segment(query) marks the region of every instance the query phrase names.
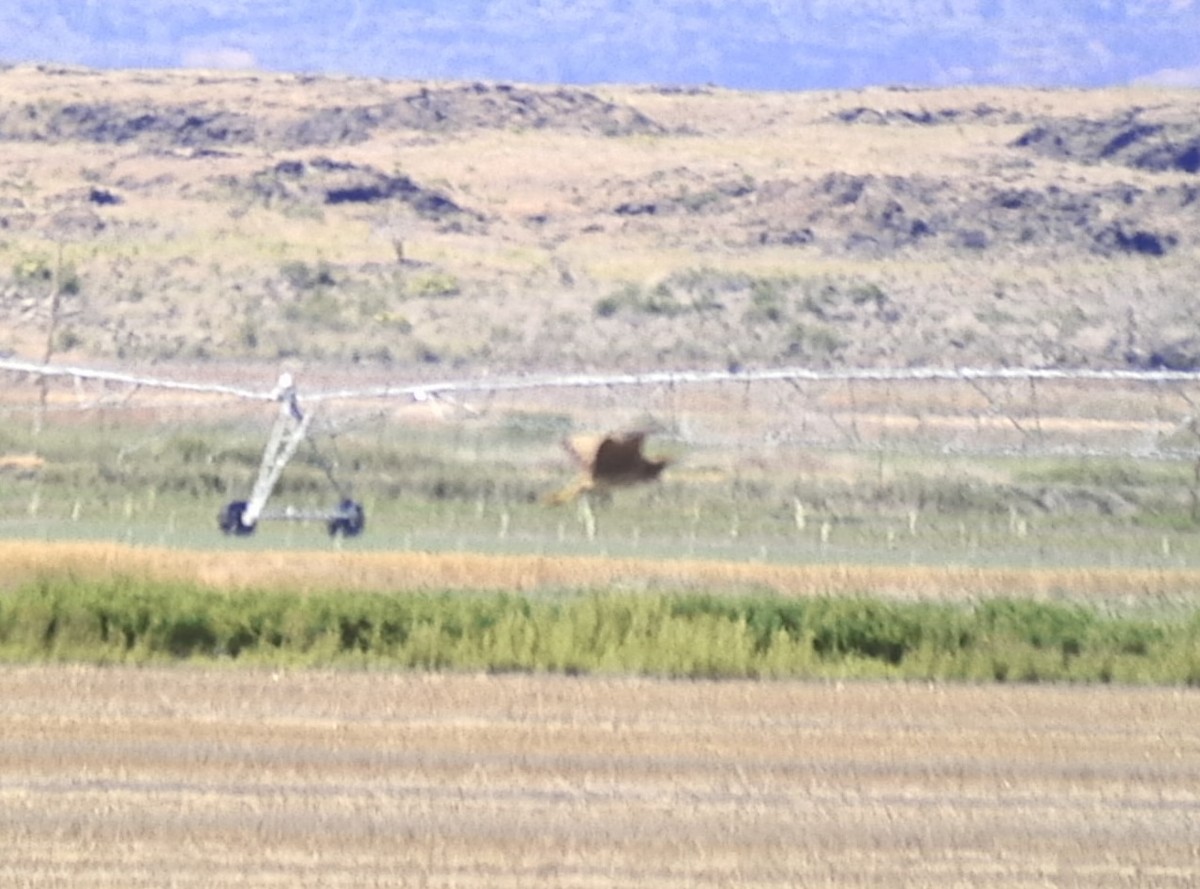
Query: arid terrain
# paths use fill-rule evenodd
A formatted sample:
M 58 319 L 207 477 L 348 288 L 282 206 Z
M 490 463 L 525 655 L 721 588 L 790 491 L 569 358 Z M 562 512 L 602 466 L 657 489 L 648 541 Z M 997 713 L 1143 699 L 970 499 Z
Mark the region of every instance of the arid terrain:
M 1200 807 L 1200 696 L 1176 690 L 950 687 L 884 684 L 687 683 L 554 677 L 38 667 L 5 669 L 0 716 L 0 880 L 7 885 L 154 886 L 926 886 L 1186 887 L 1200 876 L 1195 820 Z
M 701 367 L 980 365 L 1192 368 L 1200 364 L 1194 281 L 1200 250 L 1200 98 L 1194 90 L 879 89 L 804 93 L 743 93 L 713 88 L 554 88 L 502 83 L 400 82 L 261 74 L 92 70 L 22 65 L 0 71 L 0 349 L 28 358 L 69 357 L 125 366 L 153 362 L 296 361 L 373 369 L 391 374 Z

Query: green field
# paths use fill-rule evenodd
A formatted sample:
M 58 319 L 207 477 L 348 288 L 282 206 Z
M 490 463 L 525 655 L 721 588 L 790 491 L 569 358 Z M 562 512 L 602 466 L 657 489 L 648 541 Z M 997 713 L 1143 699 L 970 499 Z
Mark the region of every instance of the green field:
M 499 401 L 449 418 L 368 406 L 334 407 L 281 476 L 268 509 L 328 510 L 346 493 L 364 504 L 368 526 L 359 538 L 329 538 L 322 521 L 263 521 L 252 537 L 225 537 L 215 525 L 219 508 L 249 494 L 258 471 L 271 408 L 143 397 L 127 407 L 69 411 L 65 394 L 56 390 L 35 428 L 29 407 L 16 404 L 0 438 L 0 452 L 9 455 L 0 493 L 3 574 L 0 648 L 5 659 L 137 663 L 198 659 L 222 663 L 722 677 L 874 677 L 988 681 L 1058 681 L 1184 684 L 1200 683 L 1200 547 L 1192 466 L 1164 449 L 1158 457 L 1061 451 L 1055 439 L 1037 438 L 1026 453 L 1006 451 L 1004 422 L 988 427 L 954 404 L 929 425 L 940 435 L 966 421 L 989 450 L 938 454 L 930 441 L 896 433 L 905 417 L 923 415 L 913 393 L 883 393 L 881 405 L 857 402 L 841 441 L 810 427 L 840 411 L 832 391 L 782 421 L 811 435 L 816 445 L 777 447 L 762 444 L 780 393 L 760 390 L 733 400 L 715 393 L 652 395 L 617 416 L 636 427 L 640 410 L 656 427 L 651 448 L 674 458 L 662 482 L 552 509 L 541 501 L 575 473 L 558 442 L 602 410 L 587 402 Z M 1069 414 L 1069 392 L 1035 419 L 1053 434 L 1142 434 L 1132 398 L 1115 403 L 1112 428 Z M 867 437 L 868 422 L 892 432 Z
M 705 678 L 879 678 L 974 681 L 1054 681 L 1200 685 L 1200 609 L 1111 614 L 1087 605 L 992 598 L 970 604 L 892 601 L 868 596 L 796 598 L 730 595 L 727 591 L 682 593 L 563 590 L 521 595 L 461 591 L 368 593 L 333 590 L 321 593 L 251 590 L 230 593 L 204 587 L 127 578 L 99 583 L 68 576 L 45 576 L 0 598 L 0 658 L 13 662 L 50 660 L 118 664 L 194 661 L 265 666 L 342 667 L 501 672 L 513 671 Z
M 216 514 L 227 502 L 249 496 L 273 416 L 270 407 L 206 400 L 192 405 L 136 393 L 127 406 L 73 409 L 65 386 L 51 394 L 51 408 L 35 432 L 30 404 L 10 403 L 0 434 L 0 534 L 12 539 L 89 539 L 183 548 L 349 548 L 355 551 L 448 551 L 837 564 L 1185 568 L 1200 566 L 1200 502 L 1186 434 L 1176 444 L 1160 435 L 1158 455 L 1135 454 L 1149 412 L 1168 430 L 1187 400 L 1129 393 L 1064 393 L 1058 406 L 1043 392 L 1043 416 L 1020 421 L 1039 430 L 1017 434 L 1005 417 L 984 427 L 977 406 L 936 403 L 944 391 L 866 393 L 843 419 L 834 387 L 806 395 L 762 386 L 745 396 L 739 391 L 637 392 L 627 405 L 606 394 L 558 402 L 551 394 L 514 399 L 482 398 L 459 415 L 434 416 L 386 403 L 325 406 L 313 434 L 281 476 L 268 510 L 329 511 L 345 492 L 365 505 L 368 532 L 353 540 L 330 542 L 320 522 L 265 522 L 252 538 L 231 540 L 216 532 Z M 675 459 L 660 483 L 580 504 L 548 509 L 540 501 L 576 473 L 559 443 L 565 433 L 592 428 L 599 416 L 606 427 L 656 426 L 649 449 Z M 38 454 L 37 467 L 4 466 L 5 455 Z M 771 434 L 808 437 L 792 445 L 763 444 Z M 894 431 L 915 418 L 922 431 Z

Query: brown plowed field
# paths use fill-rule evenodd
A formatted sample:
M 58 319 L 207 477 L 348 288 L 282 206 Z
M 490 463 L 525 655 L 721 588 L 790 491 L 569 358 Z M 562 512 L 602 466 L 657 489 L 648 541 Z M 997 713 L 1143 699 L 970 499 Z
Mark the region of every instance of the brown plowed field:
M 1200 880 L 1200 692 L 1157 689 L 774 683 L 702 683 L 565 677 L 58 667 L 5 668 L 0 679 L 0 886 L 355 886 L 738 886 L 1196 886 Z

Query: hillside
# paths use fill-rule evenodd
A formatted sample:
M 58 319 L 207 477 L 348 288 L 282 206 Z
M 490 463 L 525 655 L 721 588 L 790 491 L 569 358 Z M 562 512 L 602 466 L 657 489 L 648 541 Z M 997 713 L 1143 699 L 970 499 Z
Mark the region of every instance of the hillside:
M 985 88 L 778 93 L 644 87 L 560 88 L 500 83 L 404 82 L 266 74 L 127 71 L 22 66 L 1 70 L 0 352 L 53 357 L 107 363 L 272 361 L 359 364 L 390 373 L 635 369 L 808 364 L 815 366 L 995 365 L 1200 368 L 1200 309 L 1194 282 L 1200 259 L 1200 92 L 1165 89 L 1062 91 Z

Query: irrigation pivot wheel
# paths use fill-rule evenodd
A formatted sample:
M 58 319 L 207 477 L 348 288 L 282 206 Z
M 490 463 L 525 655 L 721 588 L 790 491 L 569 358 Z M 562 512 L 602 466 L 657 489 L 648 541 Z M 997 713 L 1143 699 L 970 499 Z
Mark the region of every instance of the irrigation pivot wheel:
M 362 533 L 365 525 L 365 513 L 361 504 L 349 498 L 342 500 L 339 504 L 337 513 L 328 521 L 328 531 L 331 537 L 336 537 L 340 535 L 344 537 L 355 537 Z
M 348 492 L 334 477 L 332 462 L 322 456 L 308 435 L 313 413 L 301 410 L 291 373 L 283 373 L 271 397 L 279 402 L 279 412 L 264 450 L 258 474 L 249 499 L 230 502 L 218 515 L 219 528 L 227 535 L 245 536 L 254 533 L 259 520 L 323 521 L 332 537 L 355 537 L 362 533 L 366 521 L 362 505 L 348 496 Z M 341 498 L 336 509 L 315 511 L 288 507 L 282 510 L 267 510 L 266 505 L 283 470 L 307 437 L 316 458 Z
M 242 521 L 248 505 L 245 500 L 231 501 L 218 515 L 218 523 L 220 528 L 226 535 L 245 536 L 251 535 L 256 531 L 257 522 L 246 523 Z

